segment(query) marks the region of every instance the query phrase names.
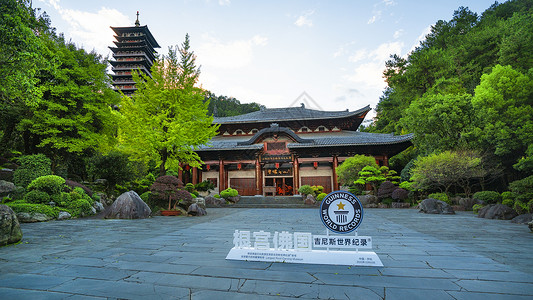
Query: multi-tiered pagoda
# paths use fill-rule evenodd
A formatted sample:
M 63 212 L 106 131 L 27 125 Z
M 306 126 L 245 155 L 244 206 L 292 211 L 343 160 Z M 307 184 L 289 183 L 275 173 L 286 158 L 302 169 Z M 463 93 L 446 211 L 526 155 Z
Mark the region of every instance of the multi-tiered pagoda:
M 110 61 L 114 75 L 112 75 L 114 88 L 116 91 L 121 90 L 125 95 L 130 96 L 136 91 L 135 83 L 132 77 L 132 70 L 139 70 L 150 76 L 150 69 L 155 59 L 156 52 L 153 48 L 161 48 L 146 25 L 141 26 L 138 18 L 139 14 L 137 11 L 137 19 L 134 27 L 110 27 L 115 33 L 116 42 L 114 40 L 115 47 L 109 47 L 113 53 L 114 60 Z

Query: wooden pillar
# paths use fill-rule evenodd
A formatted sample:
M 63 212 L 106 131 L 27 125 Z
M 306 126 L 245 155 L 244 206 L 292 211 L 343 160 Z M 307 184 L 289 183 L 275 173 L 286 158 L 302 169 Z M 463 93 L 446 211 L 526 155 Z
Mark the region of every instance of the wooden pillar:
M 332 171 L 333 177 L 333 190 L 335 191 L 339 190 L 339 186 L 337 176 L 336 169 L 338 166 L 338 158 L 335 154 L 335 156 L 333 156 L 333 173 Z
M 263 195 L 263 181 L 262 174 L 261 165 L 259 161 L 259 158 L 257 158 L 255 163 L 256 163 L 255 169 L 256 189 L 256 195 Z
M 219 160 L 219 192 L 226 189 L 225 184 L 225 179 L 224 164 L 223 160 Z
M 197 167 L 193 167 L 192 172 L 192 184 L 196 185 L 197 183 L 198 185 L 198 169 Z
M 299 187 L 299 181 L 300 177 L 299 172 L 299 166 L 298 159 L 295 155 L 293 163 L 293 194 L 297 194 Z
M 178 179 L 182 181 L 183 183 L 183 166 L 184 168 L 183 164 L 180 163 L 180 167 L 178 171 Z
M 385 166 L 389 167 L 388 156 L 386 155 L 383 156 L 383 160 L 384 166 Z

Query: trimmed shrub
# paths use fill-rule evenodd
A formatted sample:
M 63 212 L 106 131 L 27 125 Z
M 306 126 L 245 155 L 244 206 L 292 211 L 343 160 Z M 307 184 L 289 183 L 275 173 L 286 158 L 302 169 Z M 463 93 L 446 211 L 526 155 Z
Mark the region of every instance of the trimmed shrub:
M 492 191 L 482 191 L 480 192 L 476 192 L 473 196 L 474 199 L 481 200 L 488 204 L 494 204 L 500 201 L 501 199 L 500 195 L 498 192 Z
M 519 215 L 524 214 L 528 212 L 528 204 L 520 201 L 515 201 L 513 208 Z
M 451 202 L 447 194 L 443 193 L 433 193 L 428 195 L 428 198 L 431 198 L 443 201 L 450 205 L 451 205 Z
M 185 190 L 191 193 L 194 191 L 195 187 L 192 183 L 187 183 L 185 186 Z
M 183 182 L 174 176 L 169 175 L 165 175 L 157 178 L 150 188 L 152 198 L 155 204 L 160 207 L 166 207 L 170 210 L 173 206 L 172 203 L 175 203 L 180 198 L 177 198 L 177 192 L 183 188 Z
M 314 192 L 313 188 L 309 185 L 302 185 L 298 190 L 299 193 L 303 195 L 314 195 Z
M 321 193 L 316 197 L 316 201 L 321 201 L 328 195 L 325 193 Z
M 189 192 L 185 190 L 178 190 L 176 193 L 176 199 L 179 201 L 183 201 L 187 202 L 188 201 L 192 201 L 193 197 L 190 192 Z
M 28 190 L 37 190 L 42 191 L 50 195 L 60 194 L 64 190 L 65 184 L 65 180 L 61 177 L 54 175 L 48 175 L 42 176 L 37 178 L 31 182 L 28 186 Z
M 222 197 L 218 194 L 213 195 L 214 198 L 220 198 Z
M 478 213 L 480 209 L 484 207 L 484 205 L 480 204 L 476 204 L 474 205 L 473 205 L 472 209 L 474 213 Z
M 25 201 L 29 203 L 40 204 L 48 204 L 50 201 L 50 195 L 47 193 L 43 191 L 37 190 L 33 190 L 25 194 L 24 199 Z
M 392 196 L 393 191 L 398 188 L 390 181 L 385 181 L 381 183 L 378 190 L 378 195 L 377 195 L 380 200 L 387 198 L 391 198 Z
M 516 201 L 520 201 L 524 203 L 528 203 L 532 198 L 533 200 L 533 175 L 523 179 L 515 181 L 510 183 L 509 188 L 512 192 L 513 192 L 518 195 L 515 199 Z
M 216 187 L 214 185 L 211 181 L 207 180 L 205 180 L 195 185 L 195 189 L 198 191 L 207 191 L 212 190 Z
M 91 210 L 92 206 L 86 199 L 81 198 L 81 199 L 72 200 L 68 205 L 67 208 L 71 209 L 72 212 L 77 216 L 90 214 L 93 211 Z
M 6 203 L 7 206 L 11 207 L 12 210 L 17 213 L 23 212 L 30 213 L 41 213 L 54 218 L 58 217 L 60 209 L 57 207 L 52 207 L 48 205 L 44 204 L 26 203 L 19 200 L 14 202 Z
M 408 199 L 409 192 L 406 190 L 401 188 L 397 188 L 393 191 L 391 196 L 393 200 L 399 201 L 403 201 L 407 199 Z
M 501 195 L 502 200 L 506 200 L 507 199 L 512 200 L 514 201 L 517 195 L 515 193 L 508 191 L 504 192 Z
M 228 189 L 221 191 L 220 194 L 221 197 L 226 199 L 230 197 L 234 197 L 238 196 L 238 191 L 236 189 L 228 188 Z
M 503 201 L 502 199 L 502 204 L 507 206 L 511 208 L 513 208 L 514 204 L 514 200 L 510 199 L 504 199 Z
M 323 193 L 323 191 L 324 187 L 319 185 L 318 186 L 314 185 L 310 187 L 313 189 L 314 195 L 315 197 L 322 193 Z
M 25 188 L 35 179 L 39 177 L 52 174 L 51 167 L 51 161 L 43 154 L 33 155 L 21 156 L 18 160 L 20 167 L 16 169 L 13 175 L 13 181 L 15 185 L 24 187 Z

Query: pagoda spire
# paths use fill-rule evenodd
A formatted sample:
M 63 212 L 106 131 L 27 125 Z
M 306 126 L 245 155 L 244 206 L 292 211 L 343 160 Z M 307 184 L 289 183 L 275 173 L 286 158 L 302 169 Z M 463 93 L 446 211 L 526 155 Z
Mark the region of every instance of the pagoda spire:
M 138 27 L 140 26 L 139 17 L 139 11 L 137 11 L 137 15 L 136 13 L 137 17 L 136 22 L 135 21 L 135 26 Z

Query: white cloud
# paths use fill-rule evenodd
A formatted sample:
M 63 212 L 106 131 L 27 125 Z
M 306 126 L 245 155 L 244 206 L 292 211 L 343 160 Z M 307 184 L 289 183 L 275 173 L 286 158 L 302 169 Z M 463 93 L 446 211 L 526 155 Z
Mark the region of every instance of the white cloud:
M 432 25 L 427 26 L 429 27 L 424 28 L 422 32 L 412 46 L 409 51 L 409 53 L 415 50 L 415 48 L 419 46 L 421 41 L 425 40 L 426 36 L 430 33 L 431 33 L 431 29 Z
M 371 24 L 375 23 L 379 18 L 380 20 L 381 15 L 381 11 L 377 11 L 375 15 L 374 15 L 368 20 L 367 24 Z
M 220 0 L 218 1 L 219 5 L 224 6 L 228 6 L 232 3 L 231 2 L 230 0 Z
M 240 68 L 249 65 L 252 61 L 254 56 L 253 53 L 255 47 L 268 45 L 268 38 L 258 35 L 257 35 L 247 40 L 238 40 L 226 42 L 221 41 L 206 34 L 201 37 L 205 40 L 199 47 L 197 51 L 198 60 L 201 65 L 206 67 L 227 68 L 231 69 Z
M 117 10 L 103 7 L 96 13 L 62 8 L 59 0 L 41 0 L 48 4 L 58 11 L 62 19 L 66 21 L 69 25 L 69 29 L 64 33 L 66 38 L 70 38 L 75 41 L 78 46 L 82 47 L 88 51 L 96 50 L 100 54 L 105 55 L 109 53 L 108 46 L 110 46 L 113 40 L 113 32 L 109 26 L 128 26 L 133 24 L 129 18 Z
M 400 38 L 403 35 L 404 31 L 403 29 L 398 29 L 400 30 L 395 31 L 393 37 L 396 39 Z
M 309 18 L 314 14 L 314 10 L 308 10 L 298 17 L 294 24 L 300 27 L 306 26 L 311 27 L 313 26 L 313 23 L 311 19 Z

